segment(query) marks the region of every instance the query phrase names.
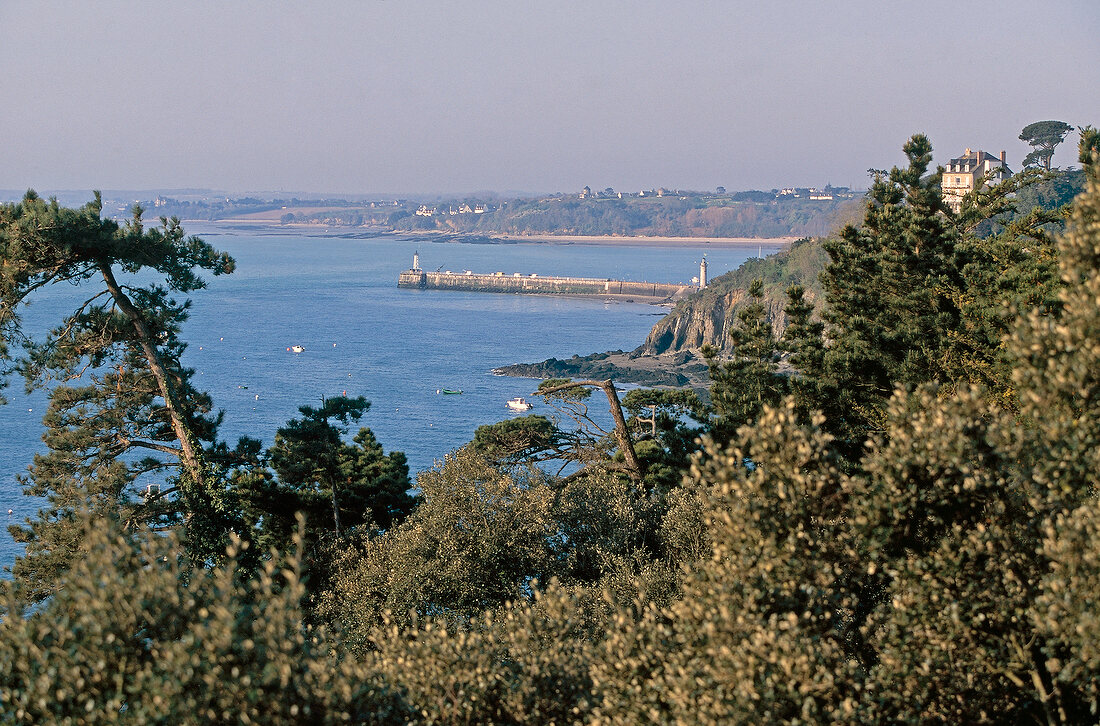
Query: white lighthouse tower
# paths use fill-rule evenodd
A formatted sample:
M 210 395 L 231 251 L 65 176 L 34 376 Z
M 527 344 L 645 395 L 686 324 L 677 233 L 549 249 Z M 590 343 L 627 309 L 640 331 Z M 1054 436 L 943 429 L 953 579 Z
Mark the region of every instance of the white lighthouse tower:
M 416 271 L 420 271 L 419 258 L 419 252 L 415 250 L 413 260 L 412 270 Z
M 700 264 L 699 283 L 699 288 L 702 289 L 706 287 L 707 283 L 707 262 L 704 254 Z

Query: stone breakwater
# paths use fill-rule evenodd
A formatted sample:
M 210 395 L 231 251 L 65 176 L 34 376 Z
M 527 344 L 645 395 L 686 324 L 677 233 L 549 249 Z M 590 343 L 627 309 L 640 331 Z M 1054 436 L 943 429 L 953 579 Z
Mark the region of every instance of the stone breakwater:
M 497 273 L 487 274 L 473 273 L 433 272 L 411 269 L 400 273 L 398 280 L 398 287 L 408 288 L 502 293 L 569 295 L 585 296 L 626 297 L 651 301 L 676 301 L 697 289 L 691 285 L 592 278 L 564 277 Z

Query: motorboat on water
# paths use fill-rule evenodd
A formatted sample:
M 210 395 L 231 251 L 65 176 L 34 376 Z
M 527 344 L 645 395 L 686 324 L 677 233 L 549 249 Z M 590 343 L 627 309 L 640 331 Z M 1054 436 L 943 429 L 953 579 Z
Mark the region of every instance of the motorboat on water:
M 507 401 L 506 405 L 509 409 L 517 411 L 524 411 L 532 409 L 534 405 L 526 401 L 521 397 L 516 397 Z
M 464 392 L 461 390 L 444 388 L 442 389 L 437 389 L 437 394 L 452 395 L 462 394 Z
M 300 353 L 304 352 L 305 348 L 303 346 L 295 344 L 287 348 L 288 351 L 295 353 Z

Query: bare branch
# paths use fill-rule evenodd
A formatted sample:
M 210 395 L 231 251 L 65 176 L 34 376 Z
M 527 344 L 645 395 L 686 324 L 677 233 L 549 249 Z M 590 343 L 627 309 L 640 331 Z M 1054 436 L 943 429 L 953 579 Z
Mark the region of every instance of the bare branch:
M 145 448 L 154 450 L 174 456 L 178 458 L 182 452 L 179 449 L 157 443 L 140 440 L 132 440 L 124 438 L 120 438 L 120 442 L 126 447 Z
M 554 386 L 536 391 L 533 395 L 547 396 L 554 393 L 581 387 L 591 387 L 603 390 L 608 399 L 610 411 L 615 422 L 615 426 L 621 448 L 627 463 L 627 469 L 636 485 L 641 482 L 642 474 L 641 468 L 635 452 L 632 440 L 613 381 L 609 379 L 601 381 L 587 379 Z

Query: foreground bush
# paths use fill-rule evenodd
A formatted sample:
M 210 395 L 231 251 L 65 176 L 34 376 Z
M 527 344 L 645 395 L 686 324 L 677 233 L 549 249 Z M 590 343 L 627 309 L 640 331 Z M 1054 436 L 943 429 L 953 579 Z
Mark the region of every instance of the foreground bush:
M 257 723 L 268 724 L 389 723 L 402 721 L 400 703 L 360 665 L 331 658 L 331 643 L 303 624 L 299 602 L 303 594 L 295 556 L 289 569 L 279 572 L 268 566 L 251 582 L 240 582 L 232 562 L 238 553 L 231 548 L 228 565 L 211 571 L 186 570 L 180 566 L 180 546 L 174 537 L 151 536 L 141 540 L 101 529 L 89 528 L 90 551 L 66 577 L 62 590 L 28 617 L 20 617 L 25 605 L 9 592 L 6 615 L 0 627 L 0 723 L 24 724 L 193 723 Z

